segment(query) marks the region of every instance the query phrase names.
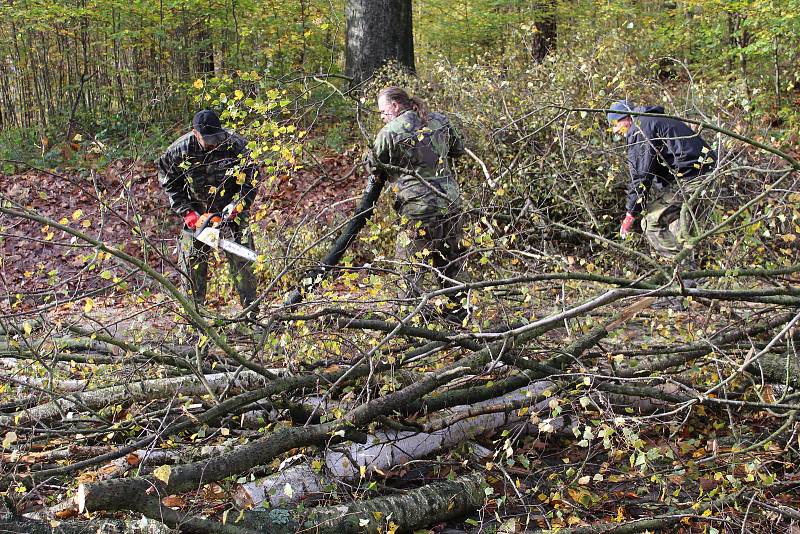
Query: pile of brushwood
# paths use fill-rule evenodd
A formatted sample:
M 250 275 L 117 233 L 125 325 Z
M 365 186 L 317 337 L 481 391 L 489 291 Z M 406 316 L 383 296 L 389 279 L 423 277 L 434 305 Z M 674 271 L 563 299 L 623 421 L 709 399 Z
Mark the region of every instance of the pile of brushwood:
M 404 300 L 396 295 L 403 267 L 389 251 L 397 222 L 383 205 L 340 270 L 293 305 L 283 305 L 282 293 L 303 277 L 343 220 L 315 229 L 326 205 L 281 228 L 273 218 L 257 218 L 261 298 L 256 313 L 242 313 L 219 264 L 208 307 L 195 307 L 179 288 L 169 249 L 148 246 L 147 236 L 132 231 L 133 247 L 104 238 L 102 219 L 126 216 L 112 205 L 126 195 L 110 194 L 90 225 L 79 224 L 82 216 L 49 217 L 28 203 L 6 198 L 0 208 L 5 242 L 29 243 L 30 233 L 14 232 L 27 224 L 43 229 L 38 243 L 82 253 L 81 273 L 99 284 L 35 290 L 6 285 L 0 327 L 0 437 L 2 441 L 0 530 L 14 532 L 172 532 L 388 532 L 451 528 L 508 532 L 543 529 L 571 532 L 704 531 L 785 531 L 798 524 L 800 371 L 797 353 L 800 294 L 798 162 L 789 154 L 721 128 L 717 134 L 730 141 L 706 194 L 711 215 L 701 220 L 689 249 L 671 264 L 652 258 L 640 236 L 624 242 L 609 237 L 610 215 L 597 210 L 601 192 L 612 198 L 608 174 L 595 163 L 619 158 L 582 136 L 593 112 L 552 107 L 551 137 L 507 123 L 483 133 L 497 144 L 459 167 L 468 207 L 468 277 L 458 285 Z M 456 291 L 470 314 L 456 322 L 446 311 Z M 562 149 L 556 152 L 525 143 L 543 137 Z M 330 187 L 343 177 L 323 174 L 312 186 Z

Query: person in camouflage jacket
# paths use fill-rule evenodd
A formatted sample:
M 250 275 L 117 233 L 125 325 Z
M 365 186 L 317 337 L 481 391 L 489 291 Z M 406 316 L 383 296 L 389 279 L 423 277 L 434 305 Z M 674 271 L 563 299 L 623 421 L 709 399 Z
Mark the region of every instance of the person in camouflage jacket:
M 223 128 L 216 113 L 210 110 L 202 110 L 193 117 L 192 130 L 175 141 L 156 162 L 160 184 L 169 198 L 171 209 L 185 221 L 179 245 L 179 264 L 185 275 L 184 286 L 197 304 L 204 304 L 206 295 L 208 263 L 211 248 L 193 238 L 193 231 L 204 214 L 221 213 L 232 227 L 235 241 L 253 250 L 253 241 L 248 222 L 249 209 L 257 192 L 256 167 L 250 159 L 246 140 L 234 132 Z M 230 273 L 243 306 L 247 306 L 256 299 L 256 281 L 251 263 L 234 255 L 226 253 Z
M 395 194 L 394 207 L 401 217 L 402 227 L 396 239 L 396 255 L 410 264 L 430 262 L 442 275 L 437 277 L 441 286 L 452 285 L 463 269 L 464 251 L 462 244 L 463 209 L 460 190 L 451 166 L 451 159 L 465 154 L 463 137 L 444 114 L 427 111 L 421 100 L 411 97 L 400 87 L 388 87 L 379 94 L 378 105 L 385 125 L 376 136 L 372 149 L 374 157 L 383 172 L 379 173 Z M 428 268 L 412 266 L 406 276 L 406 296 L 416 296 L 422 292 L 421 284 Z M 450 296 L 455 302 L 460 301 L 460 296 Z M 430 255 L 424 257 L 426 249 Z

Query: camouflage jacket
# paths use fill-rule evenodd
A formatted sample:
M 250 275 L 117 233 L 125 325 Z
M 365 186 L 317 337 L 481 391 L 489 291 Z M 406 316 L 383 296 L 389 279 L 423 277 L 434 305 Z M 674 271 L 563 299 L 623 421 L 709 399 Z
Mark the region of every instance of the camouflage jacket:
M 229 139 L 211 151 L 204 151 L 191 131 L 175 141 L 156 162 L 160 183 L 169 198 L 171 209 L 181 216 L 190 209 L 199 213 L 212 212 L 221 212 L 224 207 L 234 201 L 242 201 L 248 210 L 256 194 L 257 181 L 255 164 L 250 160 L 245 140 L 239 135 L 229 131 Z
M 389 184 L 396 194 L 395 208 L 400 214 L 412 219 L 426 219 L 461 209 L 460 190 L 452 172 L 450 159 L 464 154 L 463 138 L 445 115 L 432 112 L 426 125 L 415 111 L 407 110 L 385 125 L 378 134 L 373 146 L 374 155 L 379 162 L 397 168 L 387 170 Z

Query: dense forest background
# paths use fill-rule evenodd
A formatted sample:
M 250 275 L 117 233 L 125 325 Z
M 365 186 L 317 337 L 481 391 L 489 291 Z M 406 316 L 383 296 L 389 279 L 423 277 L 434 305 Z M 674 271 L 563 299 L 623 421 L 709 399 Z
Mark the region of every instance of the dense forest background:
M 344 532 L 798 532 L 800 528 L 800 394 L 797 323 L 800 319 L 800 0 L 374 0 L 6 0 L 0 9 L 0 530 L 12 532 L 200 532 L 238 534 L 309 531 Z M 465 136 L 468 152 L 454 167 L 464 197 L 467 317 L 446 321 L 447 289 L 433 289 L 417 300 L 396 298 L 403 263 L 394 258 L 400 220 L 384 198 L 331 277 L 306 283 L 357 204 L 368 175 L 362 157 L 381 125 L 374 97 L 387 85 L 401 85 L 450 117 Z M 182 222 L 170 212 L 152 163 L 204 107 L 218 111 L 224 123 L 247 138 L 261 181 L 251 220 L 258 254 L 259 308 L 244 314 L 220 257 L 214 259 L 207 306 L 195 307 L 181 290 L 175 238 Z M 675 261 L 654 257 L 641 234 L 618 238 L 628 176 L 623 139 L 612 134 L 603 111 L 621 97 L 637 104 L 657 104 L 686 121 L 719 153 L 719 164 L 703 187 L 710 204 L 684 252 Z M 301 284 L 308 288 L 301 303 L 290 305 L 283 296 Z
M 160 137 L 165 125 L 183 124 L 194 103 L 190 95 L 193 81 L 253 70 L 269 80 L 287 80 L 299 73 L 341 73 L 345 46 L 344 1 L 271 2 L 254 0 L 206 1 L 12 1 L 2 7 L 2 74 L 0 124 L 5 152 L 20 147 L 13 135 L 25 135 L 25 145 L 41 145 L 43 136 L 51 143 L 69 130 L 111 139 Z M 580 88 L 567 86 L 565 64 L 582 73 L 587 93 L 569 95 L 591 99 L 585 104 L 598 104 L 611 96 L 625 96 L 631 85 L 654 77 L 669 78 L 719 105 L 740 110 L 743 121 L 769 121 L 791 127 L 796 107 L 798 46 L 797 4 L 791 0 L 771 1 L 690 0 L 685 2 L 505 1 L 442 2 L 431 0 L 413 2 L 413 24 L 418 68 L 425 78 L 435 78 L 441 64 L 469 71 L 483 69 L 499 71 L 507 83 L 550 75 L 552 98 Z M 552 49 L 545 69 L 532 70 L 532 62 L 543 58 L 542 49 Z

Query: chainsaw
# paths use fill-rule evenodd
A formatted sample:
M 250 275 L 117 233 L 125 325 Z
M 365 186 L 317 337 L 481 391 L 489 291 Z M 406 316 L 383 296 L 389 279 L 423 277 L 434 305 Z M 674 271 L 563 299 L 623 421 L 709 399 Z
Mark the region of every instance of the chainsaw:
M 195 239 L 203 243 L 216 250 L 221 250 L 235 255 L 250 262 L 256 261 L 257 255 L 253 250 L 241 245 L 233 240 L 222 237 L 222 232 L 226 229 L 227 223 L 220 213 L 204 214 L 199 221 L 202 223 L 197 226 L 193 235 Z

